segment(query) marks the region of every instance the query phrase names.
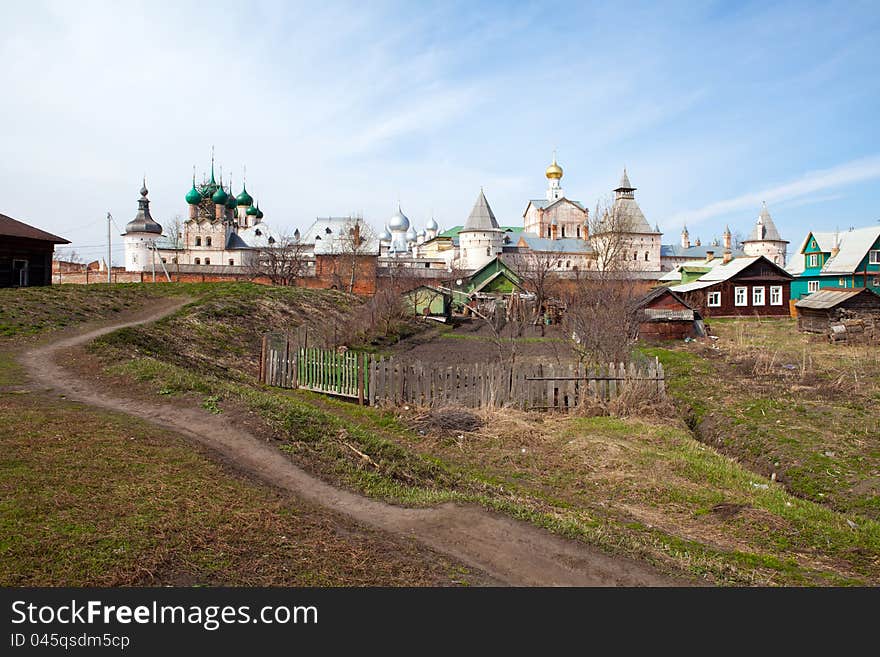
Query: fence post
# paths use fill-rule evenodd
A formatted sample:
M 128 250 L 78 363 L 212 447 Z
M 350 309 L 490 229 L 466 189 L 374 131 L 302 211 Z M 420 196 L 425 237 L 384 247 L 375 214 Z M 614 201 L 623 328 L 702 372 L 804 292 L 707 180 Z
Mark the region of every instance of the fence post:
M 358 404 L 362 406 L 364 405 L 364 378 L 366 370 L 365 364 L 366 354 L 358 354 L 356 358 L 358 393 Z
M 267 336 L 264 334 L 262 337 L 261 346 L 260 369 L 260 373 L 259 377 L 261 383 L 266 383 L 265 379 L 266 359 Z

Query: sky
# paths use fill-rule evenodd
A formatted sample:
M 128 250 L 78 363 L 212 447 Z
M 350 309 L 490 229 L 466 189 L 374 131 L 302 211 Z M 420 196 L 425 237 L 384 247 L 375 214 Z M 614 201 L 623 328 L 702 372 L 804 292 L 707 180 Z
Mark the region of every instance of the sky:
M 283 2 L 0 2 L 5 30 L 0 45 L 0 212 L 68 238 L 79 255 L 90 261 L 106 254 L 107 212 L 113 215 L 114 262 L 121 264 L 121 229 L 135 216 L 141 179 L 145 174 L 153 217 L 161 224 L 188 211 L 184 199 L 196 167 L 197 177 L 210 170 L 213 146 L 217 170 L 240 191 L 246 166 L 248 191 L 259 200 L 265 221 L 282 230 L 305 229 L 318 216 L 361 215 L 379 229 L 399 204 L 418 229 L 433 215 L 442 228 L 463 224 L 482 186 L 501 225 L 520 225 L 527 200 L 545 195 L 544 170 L 557 150 L 566 195 L 591 208 L 608 199 L 625 165 L 644 214 L 664 232 L 664 243 L 676 242 L 685 223 L 693 240 L 718 237 L 728 223 L 734 233 L 748 234 L 764 200 L 791 251 L 810 229 L 830 231 L 880 222 L 880 2 L 743 2 L 623 3 L 403 2 L 303 3 Z

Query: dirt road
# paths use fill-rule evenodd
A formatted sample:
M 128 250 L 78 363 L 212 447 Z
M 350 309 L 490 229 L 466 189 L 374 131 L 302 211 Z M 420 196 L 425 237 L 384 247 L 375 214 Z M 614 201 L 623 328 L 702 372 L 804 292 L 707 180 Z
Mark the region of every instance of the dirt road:
M 448 504 L 426 509 L 402 508 L 332 486 L 299 468 L 274 446 L 230 423 L 228 419 L 195 408 L 188 409 L 127 399 L 97 390 L 57 363 L 55 357 L 58 351 L 85 343 L 117 329 L 155 321 L 181 307 L 185 301 L 168 299 L 154 303 L 148 311 L 126 321 L 84 331 L 29 350 L 20 359 L 35 383 L 64 394 L 70 399 L 135 416 L 186 436 L 216 453 L 240 469 L 309 501 L 347 515 L 360 523 L 399 534 L 405 534 L 432 548 L 485 573 L 499 583 L 517 586 L 662 586 L 688 584 L 663 575 L 646 564 L 620 557 L 612 557 L 579 542 L 563 539 L 529 524 L 475 507 Z

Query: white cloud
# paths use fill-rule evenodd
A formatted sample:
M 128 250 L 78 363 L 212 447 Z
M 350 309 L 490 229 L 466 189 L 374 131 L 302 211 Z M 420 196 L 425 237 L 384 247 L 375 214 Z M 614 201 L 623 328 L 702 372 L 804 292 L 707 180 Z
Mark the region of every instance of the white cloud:
M 802 199 L 808 195 L 863 181 L 880 178 L 880 155 L 851 161 L 832 168 L 810 172 L 796 180 L 734 197 L 711 203 L 700 208 L 679 213 L 672 218 L 670 223 L 677 225 L 684 223 L 695 225 L 709 219 L 744 210 L 754 210 L 764 201 L 770 203 Z

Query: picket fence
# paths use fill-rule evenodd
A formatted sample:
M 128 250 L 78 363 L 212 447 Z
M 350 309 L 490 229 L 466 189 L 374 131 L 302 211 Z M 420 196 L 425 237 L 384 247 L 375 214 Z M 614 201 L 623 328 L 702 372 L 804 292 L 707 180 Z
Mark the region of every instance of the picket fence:
M 661 363 L 656 360 L 640 364 L 610 363 L 606 366 L 586 368 L 581 365 L 536 364 L 526 363 L 513 365 L 481 364 L 444 366 L 394 358 L 387 359 L 366 354 L 297 346 L 289 340 L 268 336 L 263 339 L 260 374 L 261 382 L 277 387 L 305 389 L 358 400 L 360 404 L 399 406 L 405 404 L 420 406 L 508 407 L 529 410 L 574 409 L 591 399 L 610 400 L 621 394 L 627 386 L 638 385 L 648 393 L 665 394 L 665 374 Z

